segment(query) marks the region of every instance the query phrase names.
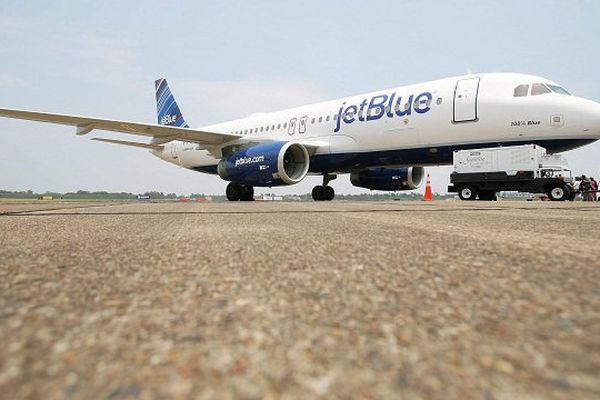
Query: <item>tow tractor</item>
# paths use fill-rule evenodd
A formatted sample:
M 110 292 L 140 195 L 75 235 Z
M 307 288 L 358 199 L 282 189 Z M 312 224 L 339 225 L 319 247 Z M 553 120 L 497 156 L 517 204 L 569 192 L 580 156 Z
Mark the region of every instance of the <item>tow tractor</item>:
M 547 194 L 549 199 L 553 201 L 574 200 L 576 195 L 571 171 L 566 160 L 561 155 L 555 154 L 551 155 L 546 153 L 546 149 L 535 144 L 525 145 L 455 151 L 453 155 L 453 162 L 454 170 L 451 174 L 448 192 L 456 192 L 461 200 L 484 200 L 491 201 L 497 199 L 497 192 L 504 191 L 512 191 Z

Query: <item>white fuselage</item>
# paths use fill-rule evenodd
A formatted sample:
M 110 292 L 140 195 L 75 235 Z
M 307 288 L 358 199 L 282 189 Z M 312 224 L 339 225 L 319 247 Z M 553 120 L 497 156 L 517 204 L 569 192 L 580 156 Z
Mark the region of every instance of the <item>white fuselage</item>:
M 380 91 L 264 114 L 203 127 L 205 131 L 240 134 L 245 142 L 254 139 L 318 144 L 318 150 L 311 157 L 310 173 L 348 172 L 354 169 L 373 166 L 439 165 L 452 163 L 452 151 L 460 149 L 522 143 L 537 143 L 546 147 L 551 152 L 562 151 L 589 143 L 600 138 L 600 104 L 578 97 L 559 93 L 561 88 L 549 80 L 530 75 L 502 73 L 456 77 Z M 219 161 L 206 150 L 191 142 L 174 141 L 166 144 L 162 151 L 152 151 L 156 156 L 180 166 L 210 173 Z M 516 96 L 519 86 L 525 91 Z M 550 88 L 559 89 L 543 93 Z

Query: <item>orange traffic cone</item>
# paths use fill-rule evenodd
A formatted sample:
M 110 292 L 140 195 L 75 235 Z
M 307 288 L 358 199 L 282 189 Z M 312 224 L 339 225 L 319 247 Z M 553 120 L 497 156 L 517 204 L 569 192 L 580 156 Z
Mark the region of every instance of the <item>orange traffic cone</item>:
M 427 174 L 427 179 L 426 183 L 424 196 L 423 200 L 426 201 L 432 201 L 433 197 L 432 195 L 432 191 L 431 187 L 430 178 L 429 174 Z

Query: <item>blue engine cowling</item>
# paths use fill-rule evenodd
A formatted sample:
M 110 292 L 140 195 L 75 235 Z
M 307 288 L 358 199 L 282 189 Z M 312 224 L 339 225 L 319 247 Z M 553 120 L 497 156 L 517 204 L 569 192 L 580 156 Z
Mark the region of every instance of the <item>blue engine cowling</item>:
M 424 175 L 424 167 L 394 168 L 386 168 L 380 167 L 378 168 L 369 168 L 351 173 L 350 178 L 352 185 L 372 190 L 393 191 L 410 190 L 417 189 L 422 183 Z
M 217 172 L 222 179 L 250 186 L 273 186 L 290 185 L 300 182 L 307 174 L 309 167 L 309 155 L 306 147 L 300 144 L 291 142 L 271 142 L 257 145 L 237 151 L 228 157 L 221 160 L 218 165 Z

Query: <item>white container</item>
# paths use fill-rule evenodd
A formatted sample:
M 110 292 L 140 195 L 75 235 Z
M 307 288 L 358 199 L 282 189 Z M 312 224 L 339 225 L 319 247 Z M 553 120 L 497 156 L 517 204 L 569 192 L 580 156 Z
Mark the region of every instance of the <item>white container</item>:
M 505 172 L 509 175 L 513 175 L 520 171 L 533 171 L 538 172 L 543 168 L 555 169 L 559 170 L 564 169 L 567 165 L 566 161 L 559 155 L 546 155 L 546 149 L 534 144 L 529 145 L 525 145 L 468 150 L 460 150 L 454 152 L 454 172 L 461 173 L 500 172 Z

